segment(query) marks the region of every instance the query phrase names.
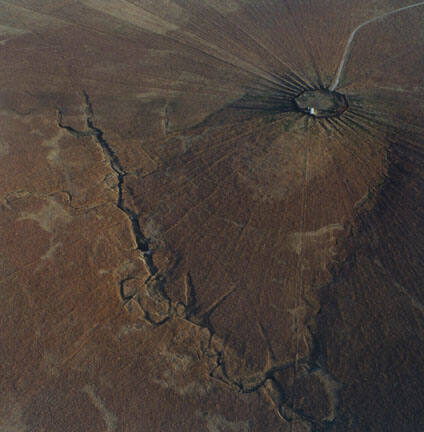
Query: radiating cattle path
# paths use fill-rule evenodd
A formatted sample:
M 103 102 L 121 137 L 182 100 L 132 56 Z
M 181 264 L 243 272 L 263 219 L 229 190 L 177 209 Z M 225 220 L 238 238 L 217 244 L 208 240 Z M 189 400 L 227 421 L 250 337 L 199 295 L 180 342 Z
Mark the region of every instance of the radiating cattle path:
M 386 17 L 405 10 L 420 6 L 424 6 L 424 1 L 390 11 L 378 16 L 364 22 L 355 28 L 350 35 L 350 36 L 346 45 L 344 53 L 335 78 L 332 85 L 331 84 L 330 90 L 333 91 L 338 87 L 341 76 L 342 73 L 349 54 L 350 53 L 351 45 L 356 34 L 361 28 L 373 22 L 377 21 Z

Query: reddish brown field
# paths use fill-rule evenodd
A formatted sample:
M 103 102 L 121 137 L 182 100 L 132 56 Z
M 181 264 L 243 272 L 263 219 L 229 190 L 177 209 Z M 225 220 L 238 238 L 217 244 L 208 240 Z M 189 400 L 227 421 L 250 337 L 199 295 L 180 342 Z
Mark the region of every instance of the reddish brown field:
M 0 296 L 0 432 L 418 432 L 424 430 L 424 80 L 424 2 L 397 0 L 10 0 L 0 2 Z

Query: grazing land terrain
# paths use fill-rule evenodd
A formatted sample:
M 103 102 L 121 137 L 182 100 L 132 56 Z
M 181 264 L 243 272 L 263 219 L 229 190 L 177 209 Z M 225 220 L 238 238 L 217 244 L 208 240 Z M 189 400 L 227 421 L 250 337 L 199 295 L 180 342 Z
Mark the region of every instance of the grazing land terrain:
M 0 432 L 408 432 L 424 430 L 424 2 L 398 0 L 0 0 L 0 322 Z

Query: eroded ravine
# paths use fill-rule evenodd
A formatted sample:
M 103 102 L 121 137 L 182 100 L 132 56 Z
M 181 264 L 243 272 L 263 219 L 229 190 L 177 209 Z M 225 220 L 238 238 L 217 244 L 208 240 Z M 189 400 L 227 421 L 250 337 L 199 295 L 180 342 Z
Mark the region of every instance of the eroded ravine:
M 325 369 L 325 363 L 321 357 L 317 364 L 312 358 L 296 355 L 292 361 L 279 361 L 275 354 L 263 326 L 261 332 L 267 343 L 267 347 L 270 364 L 265 370 L 259 370 L 253 374 L 235 376 L 227 370 L 225 352 L 229 353 L 230 347 L 226 347 L 220 335 L 215 330 L 210 317 L 232 293 L 232 289 L 205 309 L 199 308 L 196 290 L 189 272 L 185 275 L 185 297 L 180 299 L 171 298 L 167 292 L 166 280 L 168 276 L 167 269 L 157 268 L 154 262 L 154 251 L 149 250 L 149 241 L 142 233 L 139 220 L 139 212 L 129 207 L 124 200 L 125 180 L 128 173 L 111 146 L 104 138 L 104 132 L 95 126 L 92 106 L 88 95 L 83 91 L 86 130 L 77 130 L 65 124 L 61 110 L 58 111 L 58 126 L 76 137 L 91 137 L 102 150 L 106 161 L 116 178 L 116 205 L 126 216 L 132 228 L 136 246 L 149 274 L 146 280 L 137 283 L 138 275 L 133 275 L 119 282 L 119 289 L 124 305 L 128 306 L 135 302 L 142 311 L 143 317 L 149 325 L 156 327 L 164 325 L 171 319 L 185 320 L 209 331 L 209 343 L 204 355 L 212 361 L 210 368 L 210 376 L 223 382 L 242 392 L 266 391 L 283 421 L 293 424 L 304 421 L 316 425 L 332 423 L 336 418 L 338 384 L 331 377 Z M 336 390 L 325 390 L 333 408 L 325 419 L 315 418 L 296 409 L 295 399 L 300 396 L 296 394 L 296 382 L 290 391 L 286 387 L 284 375 L 293 369 L 295 382 L 298 375 L 302 377 L 300 381 L 317 378 L 323 388 L 330 388 Z M 297 310 L 302 308 L 302 272 L 301 270 L 293 318 L 296 331 L 297 352 L 300 338 L 298 329 L 303 325 L 299 319 Z M 304 258 L 301 245 L 298 254 L 301 263 Z M 145 303 L 146 294 L 153 302 Z M 309 241 L 301 236 L 299 242 Z M 319 358 L 315 352 L 313 357 Z

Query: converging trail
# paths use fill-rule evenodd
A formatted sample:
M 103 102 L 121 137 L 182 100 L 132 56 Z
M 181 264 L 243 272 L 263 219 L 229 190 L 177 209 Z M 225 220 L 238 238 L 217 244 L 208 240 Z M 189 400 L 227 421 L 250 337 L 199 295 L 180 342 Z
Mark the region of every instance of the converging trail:
M 385 18 L 386 17 L 405 10 L 416 7 L 420 6 L 424 6 L 424 1 L 417 3 L 394 10 L 388 12 L 373 18 L 364 22 L 355 28 L 350 35 L 347 43 L 345 49 L 341 62 L 338 68 L 337 74 L 330 88 L 331 91 L 333 91 L 338 87 L 341 76 L 351 48 L 351 45 L 356 34 L 361 28 L 371 23 Z

